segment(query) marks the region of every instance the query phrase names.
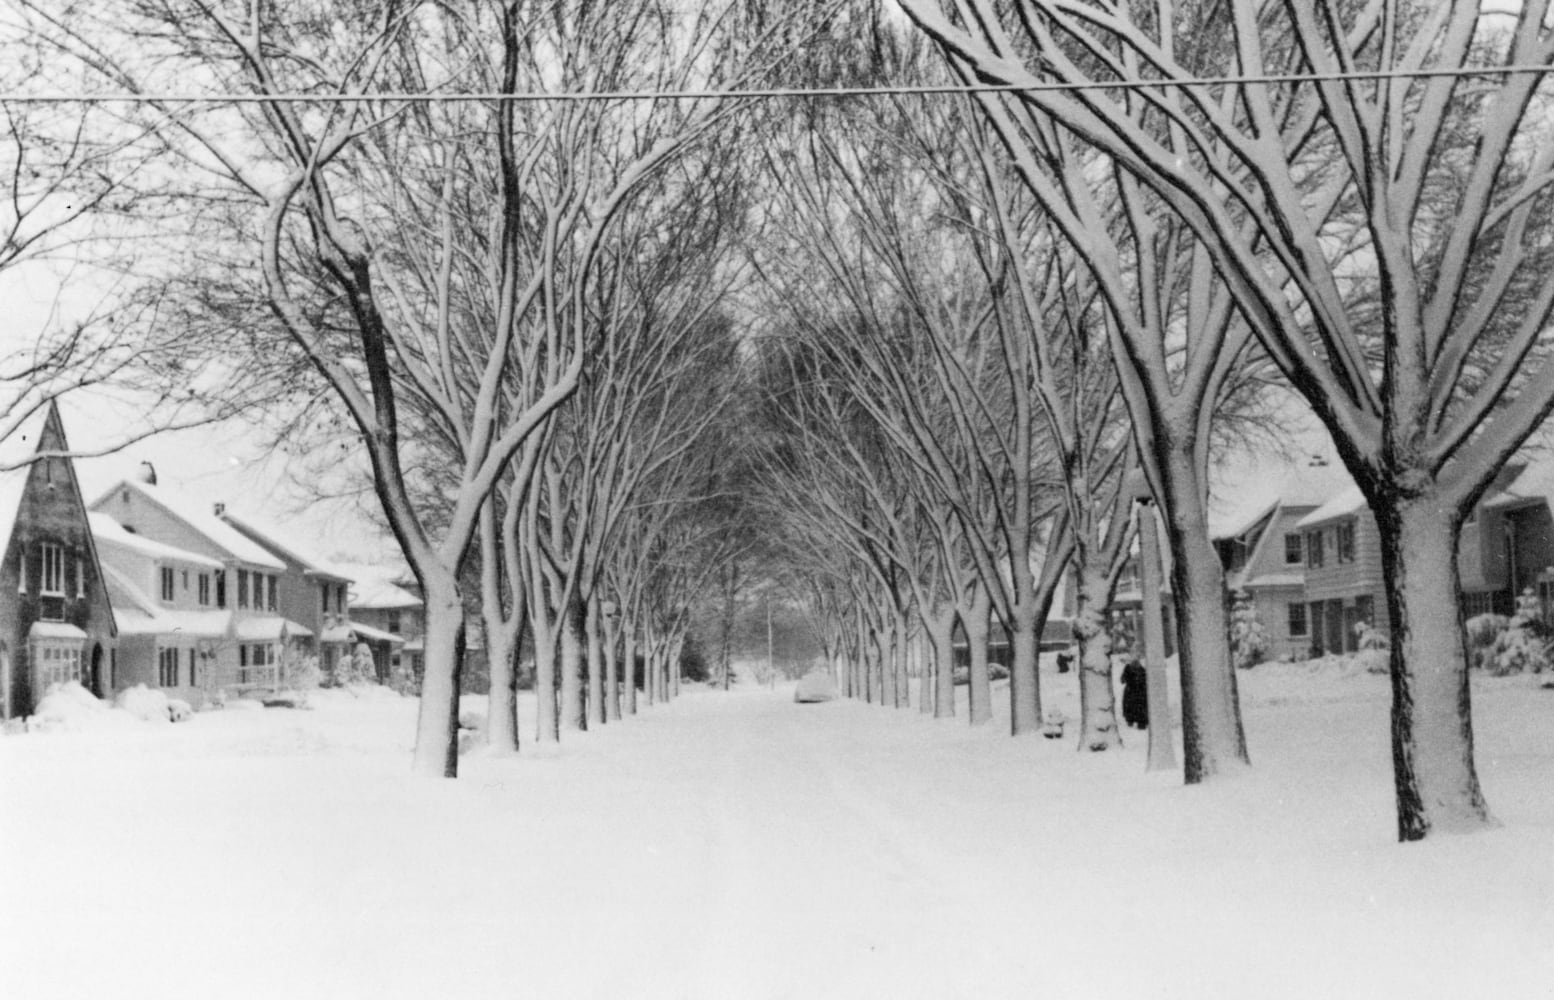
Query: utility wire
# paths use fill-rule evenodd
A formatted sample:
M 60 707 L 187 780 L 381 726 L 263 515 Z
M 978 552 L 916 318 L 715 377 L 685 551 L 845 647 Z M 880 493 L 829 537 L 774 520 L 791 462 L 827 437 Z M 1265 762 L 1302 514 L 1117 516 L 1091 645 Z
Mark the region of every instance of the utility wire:
M 737 99 L 772 99 L 998 93 L 1072 92 L 1090 90 L 1134 90 L 1176 87 L 1202 87 L 1505 76 L 1554 73 L 1554 65 L 1514 65 L 1495 67 L 1465 67 L 1407 70 L 1348 71 L 1312 74 L 1296 73 L 1160 79 L 996 84 L 893 85 L 872 87 L 768 88 L 653 91 L 643 90 L 592 92 L 372 93 L 355 94 L 261 93 L 215 94 L 107 92 L 75 94 L 53 93 L 0 93 L 0 102 L 41 104 L 96 103 L 170 104 L 345 103 L 505 103 Z

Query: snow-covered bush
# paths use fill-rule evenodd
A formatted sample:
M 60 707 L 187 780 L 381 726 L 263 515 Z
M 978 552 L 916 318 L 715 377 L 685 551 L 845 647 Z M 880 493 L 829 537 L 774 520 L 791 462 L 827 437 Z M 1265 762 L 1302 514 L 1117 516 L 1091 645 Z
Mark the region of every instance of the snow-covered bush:
M 113 710 L 109 705 L 95 697 L 77 681 L 51 684 L 33 713 L 26 721 L 26 731 L 32 732 L 75 731 L 98 731 L 138 727 L 140 723 L 128 713 Z
M 1248 592 L 1237 590 L 1233 596 L 1233 604 L 1231 609 L 1230 638 L 1231 649 L 1235 666 L 1240 669 L 1249 668 L 1266 661 L 1271 643 L 1267 630 L 1258 618 L 1254 602 Z
M 115 706 L 144 721 L 166 723 L 171 721 L 169 710 L 169 701 L 164 691 L 148 688 L 144 683 L 118 692 L 114 700 Z
M 1541 672 L 1550 666 L 1550 658 L 1541 618 L 1541 607 L 1537 597 L 1529 588 L 1517 596 L 1516 610 L 1495 640 L 1489 662 L 1489 669 L 1496 675 L 1515 673 Z
M 175 723 L 186 721 L 192 717 L 194 713 L 191 704 L 181 699 L 171 698 L 166 701 L 169 720 Z
M 308 693 L 320 686 L 320 674 L 317 657 L 304 654 L 297 646 L 288 645 L 282 654 L 281 660 L 280 681 L 282 688 L 297 693 L 297 701 L 300 706 L 306 706 Z
M 359 642 L 349 658 L 351 666 L 350 684 L 377 684 L 376 666 L 370 649 L 366 643 Z
M 1510 622 L 1507 616 L 1491 613 L 1484 613 L 1467 619 L 1465 626 L 1471 668 L 1487 669 L 1493 661 L 1495 643 Z
M 394 668 L 390 679 L 391 687 L 401 695 L 409 697 L 419 696 L 419 684 L 412 667 L 410 657 L 402 654 L 399 664 Z
M 1387 674 L 1390 670 L 1390 644 L 1387 635 L 1367 621 L 1359 621 L 1354 625 L 1359 650 L 1355 656 L 1367 673 L 1376 674 Z

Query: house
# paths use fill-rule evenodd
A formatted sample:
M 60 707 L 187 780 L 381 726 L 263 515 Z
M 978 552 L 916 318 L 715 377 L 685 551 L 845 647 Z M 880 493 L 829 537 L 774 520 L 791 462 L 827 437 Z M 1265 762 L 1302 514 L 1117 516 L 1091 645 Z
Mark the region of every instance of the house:
M 1490 612 L 1510 615 L 1515 609 L 1515 596 L 1530 590 L 1538 599 L 1543 621 L 1554 621 L 1554 512 L 1554 460 L 1540 456 L 1534 460 L 1509 464 L 1463 526 L 1458 558 L 1465 616 Z
M 1307 560 L 1306 532 L 1300 523 L 1350 483 L 1342 468 L 1317 458 L 1286 480 L 1274 501 L 1216 537 L 1214 544 L 1219 552 L 1230 592 L 1245 591 L 1269 638 L 1269 655 L 1273 658 L 1305 659 L 1313 647 L 1312 615 L 1306 590 Z
M 287 565 L 212 512 L 157 484 L 154 471 L 148 468 L 143 476 L 116 484 L 89 506 L 92 512 L 105 515 L 124 532 L 168 547 L 159 555 L 120 544 L 110 547 L 118 577 L 116 591 L 127 620 L 154 637 L 150 643 L 136 642 L 137 658 L 151 651 L 156 659 L 125 664 L 128 676 L 174 679 L 172 660 L 181 655 L 186 661 L 174 686 L 188 690 L 211 685 L 243 689 L 279 687 L 282 656 L 314 638 L 314 630 L 281 614 L 281 579 Z M 207 610 L 226 613 L 221 637 L 183 635 L 184 614 Z M 154 591 L 146 592 L 145 559 L 149 557 L 156 570 Z M 188 684 L 189 639 L 195 643 L 195 685 Z M 190 560 L 190 556 L 220 564 L 218 568 Z M 143 624 L 142 614 L 154 620 Z
M 225 569 L 222 561 L 153 541 L 130 531 L 105 514 L 94 512 L 89 515 L 92 533 L 102 559 L 104 577 L 119 631 L 119 655 L 114 687 L 122 688 L 144 683 L 199 706 L 206 698 L 206 692 L 225 683 L 221 663 L 235 660 L 238 652 L 230 646 L 233 636 L 232 611 L 215 607 L 215 578 Z
M 113 690 L 117 632 L 74 466 L 66 455 L 69 447 L 57 405 L 52 401 L 24 420 L 0 446 L 0 482 L 0 536 L 4 536 L 0 567 L 0 719 L 28 716 L 51 684 L 76 680 L 101 698 Z
M 302 624 L 313 636 L 303 643 L 309 653 L 318 657 L 320 671 L 331 675 L 343 657 L 352 656 L 356 639 L 350 626 L 349 593 L 352 580 L 340 570 L 311 554 L 283 531 L 254 516 L 236 513 L 224 505 L 216 505 L 214 515 L 275 558 L 283 567 L 278 583 L 278 595 L 275 608 L 282 617 Z
M 382 683 L 391 680 L 402 667 L 412 670 L 414 676 L 420 677 L 422 668 L 424 621 L 423 601 L 400 583 L 409 575 L 403 571 L 375 566 L 348 566 L 340 569 L 350 574 L 354 582 L 350 594 L 350 626 L 360 640 L 366 643 L 372 652 L 378 677 Z

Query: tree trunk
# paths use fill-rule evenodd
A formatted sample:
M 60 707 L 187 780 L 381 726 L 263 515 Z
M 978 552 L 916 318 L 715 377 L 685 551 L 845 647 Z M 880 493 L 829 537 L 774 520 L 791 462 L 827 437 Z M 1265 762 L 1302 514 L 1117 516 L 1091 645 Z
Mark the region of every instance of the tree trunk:
M 1027 551 L 1012 560 L 1011 567 L 1016 599 L 1011 611 L 1012 620 L 1008 625 L 1008 637 L 1012 653 L 1010 671 L 1011 732 L 1014 736 L 1038 734 L 1043 725 L 1038 666 L 1038 635 L 1036 630 L 1037 606 L 1035 583 Z
M 967 639 L 969 660 L 968 685 L 969 719 L 971 725 L 987 724 L 992 718 L 990 681 L 988 663 L 988 639 L 990 628 L 991 598 L 984 588 L 978 585 L 969 608 L 960 609 L 961 624 Z
M 411 771 L 421 777 L 457 777 L 457 730 L 459 680 L 463 651 L 464 610 L 456 586 L 427 586 L 425 593 L 424 669 Z
M 1448 505 L 1429 495 L 1407 502 L 1373 503 L 1381 536 L 1387 606 L 1391 619 L 1392 744 L 1399 840 L 1419 840 L 1434 832 L 1471 832 L 1493 825 L 1475 771 L 1468 666 L 1457 594 L 1457 544 L 1459 528 Z
M 916 638 L 914 645 L 914 657 L 918 673 L 918 705 L 921 713 L 931 715 L 935 709 L 936 690 L 934 680 L 932 650 L 925 627 Z
M 1237 772 L 1249 765 L 1238 700 L 1237 681 L 1228 643 L 1229 624 L 1225 606 L 1223 569 L 1211 541 L 1191 449 L 1170 449 L 1159 464 L 1171 502 L 1165 505 L 1168 538 L 1172 559 L 1171 575 L 1177 622 L 1179 669 L 1181 676 L 1185 782 L 1198 783 L 1221 773 Z
M 955 714 L 954 659 L 953 644 L 954 630 L 957 617 L 953 605 L 941 609 L 930 617 L 926 622 L 933 649 L 935 668 L 935 695 L 934 718 L 953 718 Z
M 560 665 L 561 719 L 563 728 L 570 731 L 582 731 L 587 729 L 587 718 L 582 679 L 583 663 L 582 611 L 580 603 L 574 597 L 564 610 L 560 637 L 561 649 Z
M 623 709 L 626 715 L 636 715 L 638 708 L 636 672 L 636 627 L 634 622 L 623 616 L 621 628 L 622 641 L 621 646 L 623 693 L 624 700 Z
M 604 692 L 604 663 L 602 633 L 602 601 L 594 594 L 586 603 L 586 618 L 585 622 L 587 671 L 587 711 L 590 722 L 604 724 L 608 717 Z
M 1012 652 L 1010 672 L 1011 732 L 1015 736 L 1039 733 L 1042 727 L 1042 711 L 1038 666 L 1038 635 L 1035 622 L 1037 609 L 1034 597 L 1023 600 L 1013 608 L 1014 621 L 1008 635 Z
M 497 621 L 496 628 L 488 618 L 486 630 L 486 649 L 488 658 L 489 680 L 488 710 L 485 736 L 489 752 L 495 755 L 509 755 L 519 751 L 519 733 L 517 721 L 516 657 L 521 643 L 521 632 L 517 641 L 510 642 L 505 629 Z
M 1077 602 L 1074 630 L 1077 639 L 1081 722 L 1078 748 L 1093 751 L 1103 751 L 1120 745 L 1121 741 L 1116 718 L 1109 639 L 1105 627 L 1103 613 L 1107 583 L 1105 570 L 1094 565 L 1083 551 L 1077 551 L 1074 562 L 1077 585 Z M 1146 592 L 1143 600 L 1150 601 L 1150 595 Z
M 897 704 L 897 676 L 895 650 L 896 638 L 890 625 L 886 624 L 887 633 L 876 633 L 875 638 L 877 649 L 877 666 L 880 676 L 880 705 L 894 708 Z
M 622 705 L 621 664 L 619 656 L 620 642 L 620 628 L 618 624 L 613 628 L 605 628 L 603 651 L 605 667 L 605 699 L 607 715 L 607 721 L 619 721 L 622 717 Z
M 1160 602 L 1157 598 L 1144 601 L 1142 615 L 1146 681 L 1146 694 L 1149 718 L 1147 771 L 1174 770 L 1177 765 L 1174 747 L 1167 672 L 1165 662 L 1163 617 Z M 1147 500 L 1138 507 L 1138 534 L 1140 545 L 1140 568 L 1141 594 L 1158 595 L 1163 587 L 1156 508 L 1152 500 Z
M 537 698 L 537 708 L 535 742 L 541 744 L 556 744 L 559 740 L 557 685 L 557 652 L 553 629 L 535 620 L 531 620 L 536 626 L 533 630 L 533 637 L 535 657 L 535 690 Z

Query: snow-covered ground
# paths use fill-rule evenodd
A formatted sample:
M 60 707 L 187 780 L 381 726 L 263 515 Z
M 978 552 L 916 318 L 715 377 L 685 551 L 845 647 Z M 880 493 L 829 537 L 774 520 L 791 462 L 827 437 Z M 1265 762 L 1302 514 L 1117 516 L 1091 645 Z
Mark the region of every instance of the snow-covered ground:
M 1529 677 L 1474 682 L 1480 771 L 1501 830 L 1407 846 L 1393 844 L 1385 678 L 1289 664 L 1240 675 L 1254 773 L 1209 787 L 1181 788 L 1179 774 L 1145 775 L 1141 733 L 1119 753 L 1079 755 L 1070 741 L 1009 740 L 1005 716 L 982 729 L 854 703 L 794 704 L 791 689 L 696 692 L 548 752 L 504 761 L 468 755 L 458 782 L 417 781 L 406 774 L 415 704 L 385 693 L 318 692 L 312 708 L 206 712 L 184 722 L 0 738 L 0 996 L 23 998 L 378 998 L 382 997 L 951 998 L 1549 997 L 1554 994 L 1554 694 Z M 1075 712 L 1072 675 L 1044 678 L 1048 703 Z

